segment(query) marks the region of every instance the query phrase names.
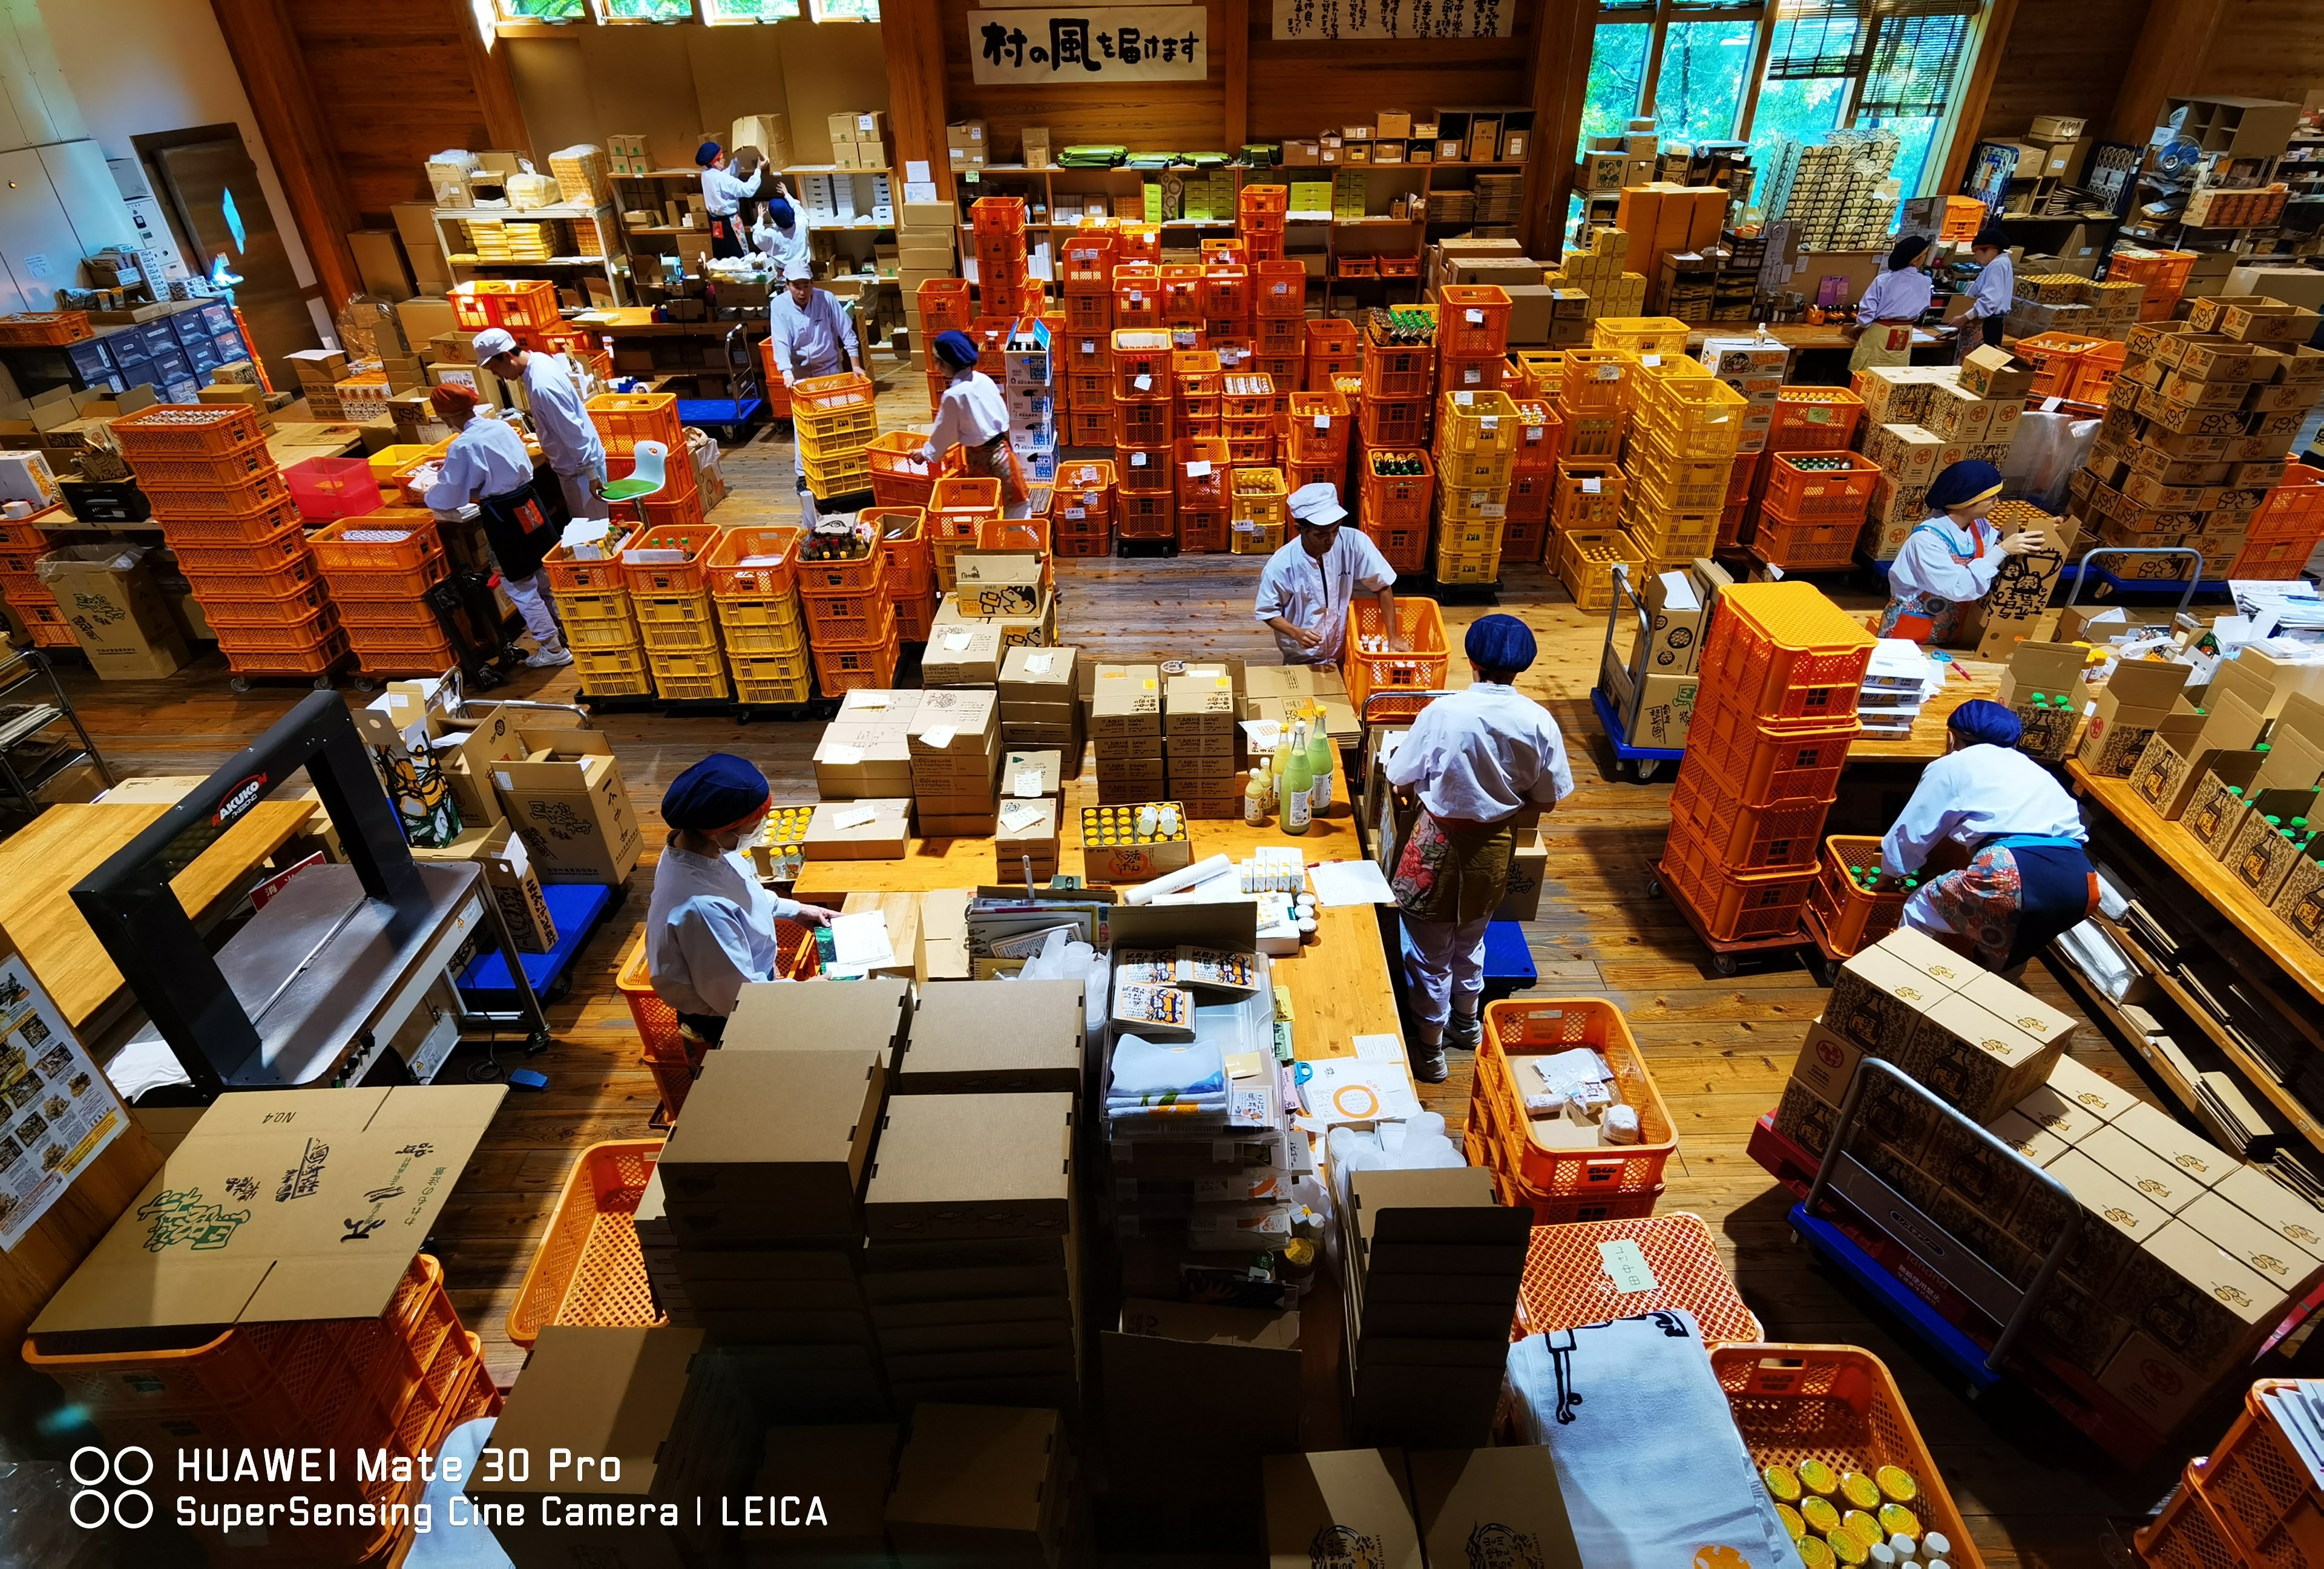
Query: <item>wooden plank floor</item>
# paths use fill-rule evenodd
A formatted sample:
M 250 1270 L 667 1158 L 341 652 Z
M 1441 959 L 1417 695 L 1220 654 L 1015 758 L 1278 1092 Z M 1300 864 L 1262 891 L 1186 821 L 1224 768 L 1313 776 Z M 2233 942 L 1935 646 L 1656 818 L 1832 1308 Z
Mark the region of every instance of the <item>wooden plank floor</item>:
M 1775 1340 L 1865 1345 L 1892 1367 L 1990 1565 L 2090 1565 L 2126 1563 L 2129 1526 L 2167 1487 L 2167 1473 L 2126 1478 L 2040 1402 L 2005 1391 L 1972 1407 L 1939 1366 L 1900 1340 L 1793 1242 L 1784 1218 L 1791 1201 L 1745 1154 L 1752 1121 L 1773 1105 L 1823 994 L 1801 965 L 1721 979 L 1672 907 L 1646 891 L 1667 817 L 1667 779 L 1644 787 L 1618 780 L 1585 699 L 1596 669 L 1603 626 L 1536 568 L 1508 572 L 1503 607 L 1524 616 L 1542 638 L 1542 658 L 1522 684 L 1554 713 L 1570 739 L 1579 793 L 1546 824 L 1551 854 L 1541 916 L 1528 929 L 1545 992 L 1606 995 L 1624 1008 L 1683 1131 L 1662 1207 L 1705 1216 L 1748 1300 Z M 599 1140 L 647 1136 L 656 1097 L 612 976 L 642 921 L 650 869 L 641 865 L 630 899 L 583 956 L 570 999 L 551 1011 L 558 1045 L 535 1066 L 551 1080 L 545 1093 L 512 1095 L 446 1214 L 438 1237 L 459 1307 L 505 1384 L 521 1364 L 503 1322 L 576 1152 Z M 1059 563 L 1062 637 L 1103 658 L 1157 658 L 1202 651 L 1272 660 L 1272 641 L 1250 614 L 1258 561 L 1208 557 Z M 100 748 L 121 772 L 201 772 L 217 765 L 296 702 L 299 688 L 233 695 L 216 656 L 166 683 L 100 683 L 82 673 L 68 680 Z M 709 750 L 733 750 L 761 764 L 782 797 L 812 798 L 810 752 L 818 726 L 632 715 L 604 718 L 652 847 L 662 837 L 656 805 L 669 779 Z M 716 517 L 727 524 L 795 518 L 789 443 L 770 436 L 724 459 L 732 497 Z M 2108 1076 L 2135 1084 L 2136 1075 L 2092 1027 L 2084 1028 L 2074 1050 Z M 507 694 L 557 701 L 576 689 L 570 672 L 519 677 Z M 890 372 L 886 423 L 914 423 L 917 374 Z M 1468 1095 L 1467 1064 L 1425 1098 L 1458 1123 Z M 2077 1011 L 2038 967 L 2028 982 L 2053 1004 Z M 1446 617 L 1457 630 L 1480 611 L 1453 610 Z

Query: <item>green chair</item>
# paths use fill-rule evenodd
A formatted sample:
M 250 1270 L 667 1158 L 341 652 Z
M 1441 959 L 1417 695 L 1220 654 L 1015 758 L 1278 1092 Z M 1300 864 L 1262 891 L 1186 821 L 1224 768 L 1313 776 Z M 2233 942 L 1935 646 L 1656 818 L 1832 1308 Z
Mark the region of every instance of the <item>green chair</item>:
M 640 502 L 659 493 L 665 486 L 668 449 L 666 444 L 650 440 L 641 440 L 636 444 L 632 474 L 628 477 L 606 484 L 602 494 L 608 503 L 623 503 Z

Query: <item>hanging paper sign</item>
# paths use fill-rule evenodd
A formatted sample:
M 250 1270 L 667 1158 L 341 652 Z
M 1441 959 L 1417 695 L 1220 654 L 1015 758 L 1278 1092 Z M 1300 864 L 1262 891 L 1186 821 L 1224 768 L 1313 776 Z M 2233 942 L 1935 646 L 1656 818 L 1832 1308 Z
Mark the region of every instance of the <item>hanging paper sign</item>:
M 1508 36 L 1512 0 L 1274 0 L 1274 37 L 1278 40 L 1335 40 L 1358 38 L 1403 40 L 1479 39 Z
M 975 82 L 980 84 L 1049 85 L 1203 80 L 1209 70 L 1206 6 L 1165 5 L 1074 10 L 973 10 L 966 16 Z

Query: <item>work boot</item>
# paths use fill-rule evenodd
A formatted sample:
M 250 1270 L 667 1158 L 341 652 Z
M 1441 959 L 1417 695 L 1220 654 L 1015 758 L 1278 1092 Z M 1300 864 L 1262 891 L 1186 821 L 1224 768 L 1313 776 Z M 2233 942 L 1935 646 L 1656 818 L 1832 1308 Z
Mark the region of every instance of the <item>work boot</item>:
M 1452 1014 L 1444 1037 L 1444 1044 L 1452 1048 L 1473 1052 L 1481 1039 L 1481 1028 L 1479 1017 L 1474 1014 L 1463 1014 L 1456 1011 Z
M 1415 1078 L 1422 1083 L 1439 1084 L 1449 1079 L 1449 1068 L 1442 1039 L 1431 1039 L 1424 1033 L 1416 1033 L 1408 1053 L 1409 1064 Z

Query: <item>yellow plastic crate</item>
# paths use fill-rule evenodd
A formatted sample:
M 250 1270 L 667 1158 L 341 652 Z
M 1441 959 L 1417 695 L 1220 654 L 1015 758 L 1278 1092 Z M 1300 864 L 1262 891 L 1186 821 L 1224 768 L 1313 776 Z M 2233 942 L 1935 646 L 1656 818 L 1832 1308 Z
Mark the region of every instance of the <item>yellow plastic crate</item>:
M 1557 573 L 1579 608 L 1586 612 L 1602 612 L 1612 606 L 1612 568 L 1621 563 L 1634 585 L 1637 582 L 1645 557 L 1619 531 L 1601 535 L 1573 535 L 1562 540 Z
M 715 626 L 689 623 L 659 623 L 641 627 L 642 645 L 650 653 L 715 651 L 722 647 Z
M 1683 358 L 1692 329 L 1687 323 L 1667 317 L 1600 317 L 1591 323 L 1591 347 L 1616 349 L 1638 355 L 1658 355 Z
M 1461 452 L 1443 449 L 1431 453 L 1441 489 L 1489 489 L 1506 491 L 1511 484 L 1516 455 L 1514 448 L 1501 448 L 1483 452 Z
M 1437 549 L 1464 555 L 1490 550 L 1497 551 L 1502 547 L 1506 524 L 1499 520 L 1480 520 L 1463 521 L 1447 519 L 1441 524 L 1437 538 Z
M 1271 528 L 1279 546 L 1286 521 L 1286 502 L 1288 490 L 1281 469 L 1271 467 L 1245 467 L 1233 470 L 1230 483 L 1230 517 L 1239 536 L 1247 531 L 1240 527 L 1247 522 L 1257 524 L 1262 533 Z
M 807 680 L 813 672 L 811 656 L 804 648 L 796 653 L 737 652 L 729 648 L 726 662 L 739 686 L 769 685 Z
M 645 676 L 648 672 L 643 649 L 632 645 L 622 647 L 598 649 L 576 646 L 573 650 L 576 669 L 585 679 L 586 689 L 595 692 L 604 689 L 594 684 L 594 678 L 613 676 L 626 677 Z
M 1439 401 L 1437 442 L 1441 470 L 1443 454 L 1470 455 L 1513 452 L 1522 436 L 1522 423 L 1516 403 L 1505 392 L 1494 391 L 1445 392 Z
M 1230 533 L 1231 553 L 1237 555 L 1270 555 L 1285 543 L 1286 527 L 1281 521 L 1263 525 L 1251 520 L 1231 521 Z
M 626 617 L 620 621 L 586 621 L 567 617 L 561 625 L 566 642 L 575 650 L 641 646 L 641 640 L 637 623 Z
M 613 589 L 585 593 L 559 594 L 555 600 L 559 621 L 568 624 L 575 622 L 628 623 L 634 620 L 627 590 Z
M 1497 546 L 1486 549 L 1469 551 L 1449 550 L 1440 547 L 1435 553 L 1434 563 L 1434 575 L 1439 584 L 1454 585 L 1490 584 L 1498 580 L 1500 549 Z
M 631 600 L 635 618 L 641 626 L 690 624 L 707 628 L 715 626 L 712 597 L 705 594 L 660 596 L 636 595 Z
M 1437 494 L 1437 509 L 1440 521 L 1448 525 L 1472 523 L 1491 523 L 1498 526 L 1507 514 L 1508 487 L 1475 487 L 1454 492 L 1440 488 Z

